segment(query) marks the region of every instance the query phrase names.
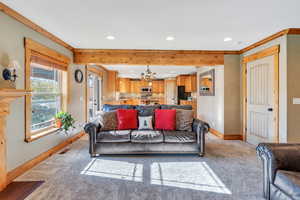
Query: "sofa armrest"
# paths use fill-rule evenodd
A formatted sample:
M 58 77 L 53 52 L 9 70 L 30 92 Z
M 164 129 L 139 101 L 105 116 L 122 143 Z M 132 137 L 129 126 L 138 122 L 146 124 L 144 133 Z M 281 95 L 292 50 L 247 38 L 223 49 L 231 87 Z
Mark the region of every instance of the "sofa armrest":
M 300 171 L 300 144 L 279 144 L 265 143 L 261 143 L 256 148 L 258 156 L 263 160 L 263 164 L 266 166 L 263 168 L 267 170 L 265 175 L 268 176 L 270 182 L 273 183 L 275 177 L 276 171 L 280 169 L 281 170 Z
M 94 151 L 95 149 L 96 139 L 98 131 L 101 127 L 101 125 L 95 121 L 96 122 L 91 122 L 87 123 L 84 127 L 85 132 L 89 135 L 89 152 L 92 156 L 93 155 L 95 151 Z
M 195 119 L 193 120 L 192 129 L 194 133 L 195 131 L 197 139 L 197 144 L 199 144 L 199 155 L 202 156 L 205 154 L 205 132 L 206 134 L 209 130 L 209 124 L 198 119 Z

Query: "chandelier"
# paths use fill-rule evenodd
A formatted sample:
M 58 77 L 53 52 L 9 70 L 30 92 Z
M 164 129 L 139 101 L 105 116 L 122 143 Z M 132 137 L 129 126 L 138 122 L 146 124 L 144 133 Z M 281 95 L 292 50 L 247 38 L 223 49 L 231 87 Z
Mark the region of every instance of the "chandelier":
M 141 73 L 141 79 L 146 81 L 150 81 L 156 78 L 155 75 L 156 77 L 156 73 L 151 71 L 150 70 L 148 65 L 147 68 L 145 72 Z

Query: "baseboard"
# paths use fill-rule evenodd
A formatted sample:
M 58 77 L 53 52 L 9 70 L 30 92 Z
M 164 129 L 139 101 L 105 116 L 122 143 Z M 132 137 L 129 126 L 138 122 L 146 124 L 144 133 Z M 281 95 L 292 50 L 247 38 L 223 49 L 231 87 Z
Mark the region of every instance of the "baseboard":
M 243 136 L 238 134 L 233 135 L 223 134 L 216 130 L 212 128 L 210 128 L 209 132 L 218 137 L 221 139 L 226 140 L 243 140 Z
M 211 129 L 210 127 L 209 132 L 218 137 L 221 139 L 224 139 L 224 134 L 223 134 L 216 130 L 212 128 Z
M 243 136 L 241 135 L 227 135 L 225 134 L 223 139 L 226 140 L 243 140 Z
M 86 133 L 83 132 L 81 132 L 69 138 L 63 142 L 45 152 L 41 154 L 29 161 L 8 172 L 7 177 L 7 185 L 10 183 L 19 176 L 21 175 L 38 164 L 54 154 L 63 148 L 72 143 L 80 138 Z

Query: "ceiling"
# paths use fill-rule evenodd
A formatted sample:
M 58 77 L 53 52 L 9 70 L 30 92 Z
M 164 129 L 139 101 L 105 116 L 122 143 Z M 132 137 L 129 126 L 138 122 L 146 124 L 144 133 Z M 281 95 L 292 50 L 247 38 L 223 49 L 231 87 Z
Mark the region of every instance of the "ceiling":
M 239 50 L 283 29 L 300 27 L 300 14 L 299 10 L 300 0 L 253 0 L 249 1 L 233 0 L 153 0 L 149 1 L 143 0 L 84 0 L 0 0 L 2 2 L 76 48 L 119 49 L 152 49 L 209 50 Z M 165 39 L 172 35 L 176 39 L 170 42 Z M 106 36 L 114 36 L 115 40 L 107 40 Z M 225 37 L 231 37 L 232 41 L 224 42 Z
M 157 73 L 156 78 L 159 79 L 171 78 L 181 74 L 190 74 L 195 73 L 197 72 L 197 68 L 193 66 L 150 66 L 150 70 Z M 118 72 L 118 76 L 124 78 L 128 78 L 137 79 L 141 78 L 141 73 L 145 72 L 147 66 L 143 65 L 144 66 L 136 65 L 105 65 L 104 67 L 109 70 L 119 71 Z

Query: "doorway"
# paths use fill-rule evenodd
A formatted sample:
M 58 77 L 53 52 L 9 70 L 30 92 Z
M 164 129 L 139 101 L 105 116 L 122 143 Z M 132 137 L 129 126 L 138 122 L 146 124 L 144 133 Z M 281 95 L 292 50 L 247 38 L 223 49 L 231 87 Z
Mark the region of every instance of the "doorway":
M 88 110 L 87 114 L 88 116 L 87 117 L 88 121 L 92 121 L 97 115 L 101 109 L 102 103 L 102 77 L 98 75 L 95 73 L 88 71 L 87 74 L 87 101 L 88 99 L 87 106 L 88 107 L 87 110 Z
M 256 145 L 263 142 L 278 142 L 278 71 L 278 60 L 279 46 L 275 46 L 263 51 L 244 58 L 244 123 L 244 133 L 245 141 L 251 144 Z

